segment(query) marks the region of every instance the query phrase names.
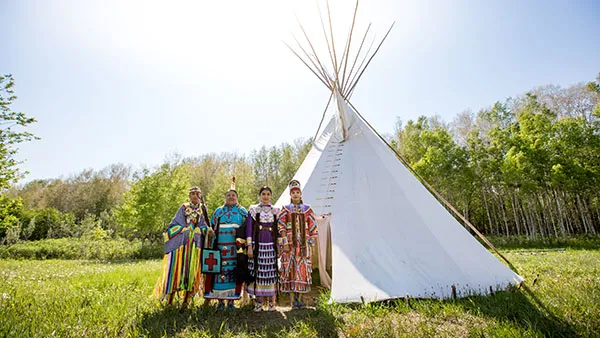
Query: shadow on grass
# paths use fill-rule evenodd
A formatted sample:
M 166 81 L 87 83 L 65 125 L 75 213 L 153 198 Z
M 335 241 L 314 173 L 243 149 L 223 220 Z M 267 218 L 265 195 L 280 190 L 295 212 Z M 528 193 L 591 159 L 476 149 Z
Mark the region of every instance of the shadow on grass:
M 239 307 L 235 312 L 223 311 L 216 311 L 214 305 L 206 308 L 199 306 L 180 312 L 175 308 L 163 308 L 143 314 L 137 326 L 142 329 L 142 333 L 151 337 L 172 336 L 185 332 L 186 333 L 201 332 L 212 336 L 244 334 L 272 337 L 280 336 L 281 332 L 290 331 L 313 333 L 320 337 L 338 337 L 337 331 L 336 320 L 330 313 L 317 309 L 309 309 L 254 313 L 251 306 Z
M 582 335 L 573 325 L 558 317 L 544 305 L 532 291 L 524 284 L 520 290 L 510 291 L 499 291 L 487 296 L 475 296 L 443 301 L 428 299 L 411 299 L 408 306 L 404 298 L 367 304 L 328 304 L 328 291 L 316 287 L 312 292 L 304 297 L 308 304 L 315 304 L 317 309 L 290 310 L 288 297 L 280 296 L 278 302 L 283 311 L 254 313 L 251 305 L 238 308 L 235 312 L 221 311 L 217 312 L 214 304 L 207 308 L 200 306 L 200 299 L 196 299 L 196 305 L 183 312 L 179 312 L 177 308 L 163 307 L 143 314 L 138 321 L 137 326 L 144 335 L 156 337 L 198 333 L 212 336 L 231 335 L 246 335 L 270 337 L 279 337 L 283 333 L 292 331 L 301 336 L 338 337 L 340 331 L 344 331 L 344 320 L 339 310 L 343 308 L 365 313 L 365 319 L 370 317 L 368 312 L 381 306 L 401 313 L 418 312 L 425 312 L 431 315 L 445 317 L 446 305 L 457 308 L 461 312 L 493 319 L 501 324 L 498 328 L 492 327 L 484 330 L 489 334 L 500 335 L 511 333 L 501 330 L 506 324 L 522 333 L 540 333 L 546 336 L 572 337 Z
M 356 311 L 364 311 L 363 309 L 376 309 L 380 307 L 387 308 L 401 314 L 417 313 L 427 315 L 422 319 L 439 323 L 439 318 L 445 319 L 454 318 L 457 314 L 456 309 L 460 313 L 470 314 L 479 317 L 493 319 L 501 325 L 481 328 L 485 331 L 480 334 L 485 335 L 499 336 L 515 334 L 515 331 L 502 331 L 506 324 L 521 333 L 529 332 L 535 335 L 540 333 L 544 336 L 555 337 L 576 337 L 582 334 L 571 324 L 553 314 L 527 287 L 523 286 L 520 291 L 499 291 L 487 296 L 473 296 L 451 300 L 419 299 L 411 299 L 407 302 L 403 299 L 396 299 L 366 304 L 348 304 L 343 306 Z
M 494 318 L 501 322 L 509 322 L 513 325 L 525 331 L 530 330 L 538 331 L 542 333 L 546 336 L 572 337 L 580 335 L 575 327 L 562 319 L 555 316 L 537 297 L 525 284 L 520 291 L 506 291 L 496 292 L 492 295 L 488 296 L 474 296 L 450 301 L 467 311 L 474 314 Z

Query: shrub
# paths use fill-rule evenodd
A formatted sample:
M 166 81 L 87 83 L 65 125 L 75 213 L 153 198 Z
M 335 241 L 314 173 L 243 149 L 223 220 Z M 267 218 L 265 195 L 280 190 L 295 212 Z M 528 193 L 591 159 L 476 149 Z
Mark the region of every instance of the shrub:
M 0 246 L 0 258 L 23 259 L 83 259 L 106 260 L 151 259 L 161 258 L 163 254 L 163 244 L 149 244 L 147 241 L 143 247 L 140 240 L 112 239 L 106 231 L 98 227 L 85 234 L 82 238 L 71 238 L 47 239 L 36 241 L 20 242 L 13 245 L 4 246 Z

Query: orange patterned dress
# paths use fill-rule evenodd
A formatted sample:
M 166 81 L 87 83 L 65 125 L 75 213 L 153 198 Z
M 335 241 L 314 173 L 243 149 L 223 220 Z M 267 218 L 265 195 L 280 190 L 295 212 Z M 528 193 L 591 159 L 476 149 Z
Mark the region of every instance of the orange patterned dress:
M 318 235 L 317 224 L 312 210 L 309 205 L 303 204 L 290 204 L 283 207 L 278 218 L 278 226 L 280 235 L 279 242 L 281 257 L 280 282 L 280 292 L 287 292 L 308 293 L 311 288 L 312 278 L 311 247 Z M 290 252 L 283 252 L 283 246 L 287 243 L 290 247 Z

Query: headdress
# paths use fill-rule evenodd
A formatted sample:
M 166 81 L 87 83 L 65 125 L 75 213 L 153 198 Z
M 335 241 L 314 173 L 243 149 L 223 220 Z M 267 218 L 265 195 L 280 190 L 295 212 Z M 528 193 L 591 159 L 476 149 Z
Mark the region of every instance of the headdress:
M 289 188 L 290 194 L 292 190 L 297 189 L 300 191 L 301 191 L 301 185 L 299 181 L 294 179 L 295 180 L 291 180 L 288 186 L 289 186 Z
M 236 177 L 234 176 L 233 175 L 231 183 L 230 188 L 226 193 L 231 192 L 231 191 L 235 192 L 236 195 L 238 195 L 237 191 L 236 190 Z

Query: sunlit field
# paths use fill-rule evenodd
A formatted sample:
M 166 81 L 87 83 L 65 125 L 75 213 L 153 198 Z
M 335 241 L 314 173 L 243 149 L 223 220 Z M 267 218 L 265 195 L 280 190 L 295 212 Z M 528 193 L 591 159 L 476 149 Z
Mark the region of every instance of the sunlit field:
M 503 251 L 527 281 L 521 289 L 496 293 L 492 296 L 467 298 L 455 300 L 399 300 L 367 304 L 328 304 L 327 291 L 316 288 L 310 309 L 291 311 L 283 296 L 278 311 L 273 313 L 254 313 L 249 305 L 238 304 L 237 312 L 216 312 L 214 305 L 207 308 L 201 307 L 202 299 L 197 296 L 190 308 L 182 312 L 175 308 L 167 308 L 151 295 L 159 273 L 160 260 L 137 260 L 116 262 L 81 260 L 0 260 L 0 336 L 177 336 L 308 337 L 459 336 L 596 336 L 600 330 L 600 249 L 515 249 Z

